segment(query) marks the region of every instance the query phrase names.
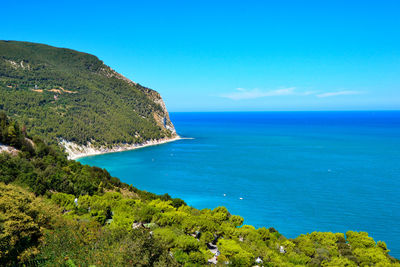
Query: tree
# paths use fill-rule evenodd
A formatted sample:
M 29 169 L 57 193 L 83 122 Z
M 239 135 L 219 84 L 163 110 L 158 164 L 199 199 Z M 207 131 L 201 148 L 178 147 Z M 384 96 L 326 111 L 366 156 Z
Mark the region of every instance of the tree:
M 229 219 L 230 222 L 236 227 L 238 227 L 242 225 L 244 221 L 243 217 L 236 215 L 232 215 Z
M 251 265 L 254 261 L 255 257 L 249 252 L 243 249 L 238 243 L 233 240 L 223 239 L 222 239 L 218 241 L 218 247 L 222 255 L 232 262 L 233 266 L 251 266 Z
M 358 265 L 346 258 L 342 258 L 336 257 L 329 261 L 323 261 L 321 265 L 321 266 L 326 267 L 335 267 L 339 266 L 350 267 L 355 267 Z
M 347 231 L 346 234 L 347 240 L 351 246 L 352 249 L 361 248 L 371 248 L 376 246 L 375 242 L 372 238 L 367 235 L 369 234 L 365 232 L 361 232 Z
M 27 261 L 39 253 L 38 248 L 40 243 L 40 239 L 43 234 L 42 229 L 50 220 L 51 213 L 43 213 L 41 209 L 42 205 L 33 195 L 17 187 L 0 183 L 0 265 L 12 265 Z
M 213 234 L 208 231 L 207 231 L 203 233 L 201 233 L 200 240 L 201 243 L 206 244 L 211 243 L 214 239 L 214 238 Z
M 188 253 L 192 251 L 198 250 L 200 246 L 200 244 L 194 237 L 186 235 L 179 235 L 175 242 L 175 246 L 181 249 L 185 252 Z

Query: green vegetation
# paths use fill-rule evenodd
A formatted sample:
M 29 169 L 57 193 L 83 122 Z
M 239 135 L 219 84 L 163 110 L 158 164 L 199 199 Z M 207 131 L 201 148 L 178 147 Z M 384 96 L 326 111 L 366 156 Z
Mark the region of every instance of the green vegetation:
M 10 41 L 0 41 L 0 110 L 4 110 L 6 113 L 28 129 L 29 134 L 40 136 L 56 144 L 62 139 L 84 145 L 90 142 L 95 146 L 128 143 L 140 143 L 147 140 L 168 137 L 174 134 L 164 126 L 173 127 L 167 112 L 160 105 L 161 98 L 158 93 L 128 80 L 105 65 L 95 56 L 68 49 L 58 48 L 40 44 Z
M 35 256 L 38 252 L 38 248 L 42 234 L 42 227 L 48 225 L 51 219 L 51 215 L 45 208 L 40 201 L 24 190 L 15 186 L 6 186 L 0 182 L 0 265 L 5 265 L 17 261 L 26 261 Z
M 211 249 L 218 249 L 219 253 L 217 265 L 244 266 L 256 266 L 256 259 L 261 259 L 264 266 L 400 266 L 399 261 L 391 257 L 385 243 L 380 241 L 376 242 L 364 232 L 330 233 L 315 232 L 292 239 L 287 239 L 273 228 L 258 228 L 243 224 L 243 218 L 230 214 L 226 208 L 218 207 L 213 210 L 207 209 L 200 210 L 187 206 L 182 200 L 174 199 L 167 195 L 159 196 L 129 186 L 110 176 L 107 171 L 94 167 L 84 166 L 79 163 L 67 160 L 65 154 L 56 146 L 48 146 L 36 137 L 34 145 L 30 142 L 25 131 L 19 129 L 17 123 L 0 113 L 0 136 L 2 144 L 11 144 L 20 150 L 19 155 L 0 154 L 0 265 L 9 266 L 20 264 L 39 266 L 202 266 L 214 257 Z
M 181 199 L 173 199 L 167 194 L 160 196 L 147 192 L 141 191 L 130 185 L 121 182 L 118 178 L 112 177 L 106 170 L 96 167 L 91 167 L 72 160 L 68 160 L 65 153 L 56 145 L 47 145 L 39 138 L 35 137 L 32 142 L 26 132 L 20 129 L 17 122 L 8 118 L 4 113 L 0 112 L 0 143 L 13 146 L 21 151 L 17 156 L 13 156 L 7 153 L 0 153 L 0 181 L 7 183 L 12 183 L 27 187 L 37 195 L 48 195 L 55 191 L 76 195 L 77 196 L 87 194 L 92 195 L 98 192 L 102 192 L 112 190 L 118 190 L 148 200 L 159 198 L 173 201 L 176 205 L 185 204 Z
M 0 184 L 0 266 L 7 266 L 22 263 L 29 266 L 83 266 L 95 265 L 106 266 L 178 266 L 164 248 L 144 229 L 133 230 L 128 232 L 118 228 L 101 227 L 96 221 L 74 220 L 61 215 L 62 213 L 59 207 L 53 204 L 49 200 L 37 197 L 19 187 L 8 185 Z

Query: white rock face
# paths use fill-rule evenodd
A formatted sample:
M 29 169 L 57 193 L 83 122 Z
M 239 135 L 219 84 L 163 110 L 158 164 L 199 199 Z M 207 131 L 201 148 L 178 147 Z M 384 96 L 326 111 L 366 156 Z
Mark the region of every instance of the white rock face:
M 15 148 L 10 146 L 4 145 L 0 143 L 0 153 L 4 152 L 9 153 L 13 155 L 17 155 L 19 151 L 20 150 L 15 149 Z
M 176 131 L 174 126 L 169 117 L 169 114 L 166 107 L 165 103 L 162 98 L 160 94 L 155 91 L 152 90 L 147 93 L 148 95 L 152 100 L 152 101 L 160 106 L 162 110 L 162 114 L 156 113 L 154 117 L 159 125 L 165 129 L 169 131 L 174 135 L 176 134 Z
M 111 148 L 104 147 L 95 147 L 89 142 L 88 145 L 82 146 L 75 143 L 64 140 L 60 140 L 60 145 L 64 147 L 65 151 L 68 155 L 68 159 L 75 159 L 87 156 L 94 155 L 109 153 L 126 151 L 140 148 L 150 146 L 157 145 L 179 140 L 182 138 L 178 136 L 171 138 L 167 138 L 156 140 L 150 140 L 142 143 L 136 144 L 123 144 L 115 146 Z

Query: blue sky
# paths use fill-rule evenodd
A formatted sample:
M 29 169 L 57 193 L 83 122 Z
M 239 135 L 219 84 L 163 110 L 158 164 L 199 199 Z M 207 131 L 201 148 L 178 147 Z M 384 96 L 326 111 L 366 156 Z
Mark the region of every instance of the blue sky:
M 110 66 L 127 77 L 161 93 L 170 111 L 248 111 L 281 110 L 351 110 L 400 109 L 400 1 L 306 1 L 188 1 L 1 1 L 0 39 L 39 42 L 61 47 L 65 47 L 94 54 Z

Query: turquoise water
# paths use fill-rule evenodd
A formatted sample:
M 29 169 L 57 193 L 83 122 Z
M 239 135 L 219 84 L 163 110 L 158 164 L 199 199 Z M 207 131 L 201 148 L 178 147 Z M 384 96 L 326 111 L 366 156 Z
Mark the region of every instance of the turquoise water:
M 212 208 L 222 205 L 227 207 L 231 213 L 243 216 L 246 223 L 258 226 L 274 227 L 287 237 L 294 238 L 300 234 L 315 231 L 345 232 L 349 230 L 367 231 L 377 240 L 385 240 L 394 257 L 400 258 L 400 112 L 265 112 L 243 113 L 172 113 L 171 117 L 180 135 L 195 138 L 131 151 L 94 156 L 81 159 L 82 163 L 106 168 L 112 175 L 141 189 L 161 194 L 166 193 L 183 199 L 189 204 L 197 208 Z

